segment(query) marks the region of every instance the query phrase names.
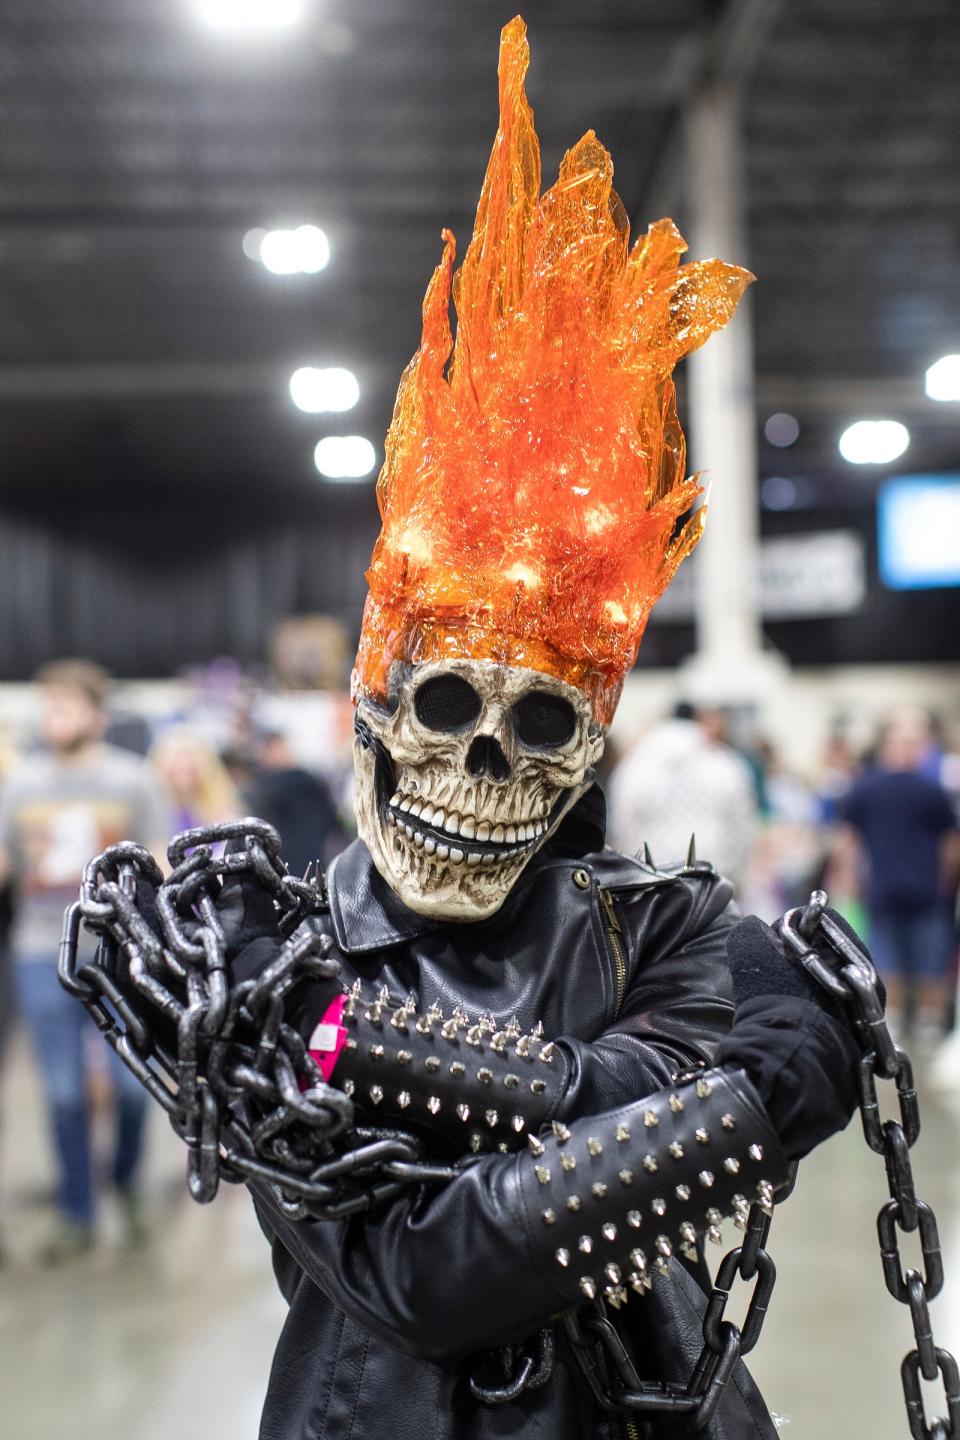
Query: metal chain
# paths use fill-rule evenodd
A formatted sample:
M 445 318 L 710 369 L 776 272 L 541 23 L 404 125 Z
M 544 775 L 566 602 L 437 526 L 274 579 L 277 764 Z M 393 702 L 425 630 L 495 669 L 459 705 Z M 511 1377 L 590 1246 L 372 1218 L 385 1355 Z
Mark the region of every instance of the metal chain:
M 185 831 L 175 837 L 168 851 L 172 872 L 166 879 L 147 850 L 130 842 L 111 846 L 85 868 L 79 900 L 67 910 L 59 960 L 60 983 L 85 1006 L 109 1044 L 164 1110 L 188 1147 L 187 1176 L 191 1196 L 204 1204 L 214 1198 L 221 1180 L 269 1182 L 286 1216 L 336 1219 L 370 1210 L 410 1185 L 451 1179 L 458 1168 L 426 1162 L 416 1139 L 400 1131 L 355 1126 L 352 1102 L 326 1083 L 297 1031 L 283 1021 L 284 999 L 301 983 L 337 975 L 329 938 L 303 922 L 327 908 L 317 873 L 302 880 L 288 874 L 280 856 L 280 835 L 268 824 L 250 819 Z M 282 942 L 277 957 L 253 980 L 230 985 L 225 932 L 217 907 L 225 882 L 244 874 L 252 875 L 274 903 Z M 78 955 L 81 924 L 100 938 L 94 958 L 82 962 Z
M 920 1116 L 911 1063 L 905 1052 L 894 1044 L 885 1021 L 875 973 L 866 955 L 826 911 L 827 895 L 817 890 L 804 907 L 789 911 L 781 923 L 781 935 L 788 948 L 818 982 L 849 1007 L 864 1051 L 858 1076 L 859 1104 L 864 1137 L 870 1149 L 883 1157 L 890 1198 L 880 1209 L 877 1225 L 884 1279 L 891 1296 L 909 1307 L 916 1344 L 901 1363 L 901 1378 L 911 1440 L 960 1440 L 960 1373 L 952 1353 L 935 1345 L 927 1303 L 941 1291 L 944 1276 L 937 1222 L 932 1208 L 917 1197 L 909 1152 L 920 1132 Z M 946 1397 L 946 1416 L 928 1422 L 920 1387 L 920 1377 L 933 1382 L 940 1376 Z M 897 1233 L 919 1233 L 924 1272 L 903 1267 Z M 877 1080 L 894 1082 L 899 1118 L 881 1122 Z M 838 963 L 829 963 L 811 947 L 815 937 L 825 940 Z
M 884 1278 L 892 1296 L 910 1308 L 916 1345 L 902 1361 L 901 1376 L 911 1440 L 960 1440 L 960 1373 L 954 1356 L 934 1342 L 927 1303 L 942 1289 L 944 1275 L 936 1220 L 931 1207 L 917 1198 L 909 1151 L 920 1133 L 919 1107 L 909 1057 L 894 1044 L 886 1024 L 875 971 L 867 956 L 826 911 L 827 895 L 817 890 L 805 906 L 789 911 L 778 927 L 786 947 L 820 985 L 849 1009 L 863 1052 L 858 1071 L 859 1105 L 866 1144 L 884 1158 L 890 1198 L 879 1211 L 878 1230 Z M 772 1208 L 754 1204 L 747 1219 L 745 1240 L 722 1259 L 702 1322 L 704 1346 L 687 1385 L 642 1382 L 601 1301 L 563 1317 L 567 1335 L 599 1406 L 618 1414 L 683 1414 L 687 1431 L 703 1430 L 712 1418 L 737 1361 L 756 1346 L 775 1282 L 775 1266 L 766 1251 Z M 742 1329 L 723 1318 L 732 1285 L 738 1277 L 754 1284 Z M 941 1376 L 948 1416 L 927 1422 L 919 1377 L 933 1382 Z M 919 1233 L 925 1273 L 903 1268 L 897 1231 Z M 900 1119 L 881 1122 L 876 1080 L 895 1082 Z M 792 1166 L 787 1186 L 777 1194 L 778 1204 L 788 1197 L 795 1182 L 796 1166 Z

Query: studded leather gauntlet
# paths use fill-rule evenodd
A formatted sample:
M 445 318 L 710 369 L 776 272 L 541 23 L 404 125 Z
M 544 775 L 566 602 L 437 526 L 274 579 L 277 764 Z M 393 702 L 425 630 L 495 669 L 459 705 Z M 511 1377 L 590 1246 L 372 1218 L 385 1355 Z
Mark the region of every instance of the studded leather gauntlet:
M 491 1018 L 472 1020 L 459 1008 L 446 1020 L 437 1006 L 419 1015 L 411 1004 L 392 1004 L 384 991 L 373 1003 L 364 1002 L 357 987 L 349 995 L 339 1017 L 342 1041 L 330 1081 L 350 1095 L 361 1112 L 375 1115 L 378 1123 L 391 1123 L 447 1139 L 459 1152 L 519 1148 L 528 1132 L 535 1134 L 551 1117 L 565 1086 L 568 1068 L 562 1052 L 536 1034 L 523 1034 L 515 1021 L 499 1030 Z
M 569 1127 L 557 1123 L 543 1137 L 529 1136 L 529 1153 L 520 1158 L 520 1185 L 540 1268 L 554 1287 L 573 1304 L 602 1295 L 617 1305 L 627 1298 L 627 1286 L 641 1292 L 650 1286 L 653 1269 L 667 1273 L 667 1261 L 675 1249 L 693 1259 L 696 1239 L 705 1232 L 712 1237 L 722 1218 L 732 1215 L 742 1221 L 754 1200 L 768 1208 L 785 1177 L 786 1163 L 778 1140 L 744 1073 L 710 1070 L 690 1082 L 597 1117 L 578 1120 Z

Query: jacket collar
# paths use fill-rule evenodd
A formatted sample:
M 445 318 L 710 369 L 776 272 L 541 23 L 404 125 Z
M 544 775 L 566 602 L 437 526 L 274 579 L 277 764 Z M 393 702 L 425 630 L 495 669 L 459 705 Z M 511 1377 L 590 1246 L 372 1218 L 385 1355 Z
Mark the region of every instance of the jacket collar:
M 397 897 L 377 871 L 363 841 L 356 840 L 333 860 L 327 874 L 328 897 L 338 946 L 345 953 L 365 953 L 410 941 L 443 928 L 443 922 L 413 912 Z M 605 796 L 596 782 L 580 799 L 564 819 L 547 847 L 532 859 L 530 869 L 547 857 L 575 857 L 600 850 L 604 843 L 606 815 Z

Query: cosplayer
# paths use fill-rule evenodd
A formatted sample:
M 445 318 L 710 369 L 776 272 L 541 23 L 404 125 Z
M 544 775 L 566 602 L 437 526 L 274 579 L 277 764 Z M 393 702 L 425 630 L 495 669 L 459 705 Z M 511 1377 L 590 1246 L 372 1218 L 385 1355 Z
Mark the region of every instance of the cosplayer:
M 538 145 L 523 86 L 529 52 L 519 18 L 502 33 L 499 124 L 471 242 L 457 272 L 452 234 L 425 296 L 421 346 L 402 380 L 377 493 L 382 517 L 354 677 L 358 838 L 312 885 L 284 877 L 266 826 L 241 821 L 225 857 L 192 831 L 174 841 L 168 881 L 134 845 L 91 862 L 79 911 L 105 937 L 98 962 L 62 975 L 89 1003 L 93 980 L 126 1024 L 111 1039 L 169 1111 L 190 1146 L 192 1191 L 210 1199 L 218 1169 L 249 1184 L 290 1312 L 274 1357 L 261 1440 L 340 1440 L 663 1437 L 697 1432 L 719 1440 L 770 1439 L 773 1424 L 738 1357 L 747 1333 L 703 1319 L 710 1282 L 701 1250 L 726 1216 L 755 1229 L 788 1187 L 794 1162 L 847 1122 L 855 1106 L 858 1044 L 846 1014 L 759 920 L 738 921 L 729 885 L 695 854 L 665 867 L 604 848 L 604 804 L 593 770 L 651 608 L 700 534 L 672 382 L 673 365 L 729 320 L 751 276 L 716 259 L 680 266 L 684 242 L 667 219 L 631 245 L 608 154 L 590 132 L 564 158 L 557 183 L 541 196 Z M 397 1134 L 413 1137 L 397 1161 Z

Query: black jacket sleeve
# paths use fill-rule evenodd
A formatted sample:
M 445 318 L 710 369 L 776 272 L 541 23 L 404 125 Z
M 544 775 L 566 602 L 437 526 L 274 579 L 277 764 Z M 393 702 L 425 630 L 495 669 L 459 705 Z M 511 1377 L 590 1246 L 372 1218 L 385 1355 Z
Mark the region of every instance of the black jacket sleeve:
M 569 1064 L 569 1074 L 558 1114 L 565 1120 L 609 1109 L 669 1083 L 677 1073 L 711 1062 L 718 1042 L 730 1031 L 734 1011 L 726 942 L 739 917 L 728 882 L 709 872 L 688 877 L 677 877 L 661 886 L 635 890 L 613 900 L 629 980 L 619 1013 L 605 1033 L 589 1042 L 562 1036 L 560 1046 Z

